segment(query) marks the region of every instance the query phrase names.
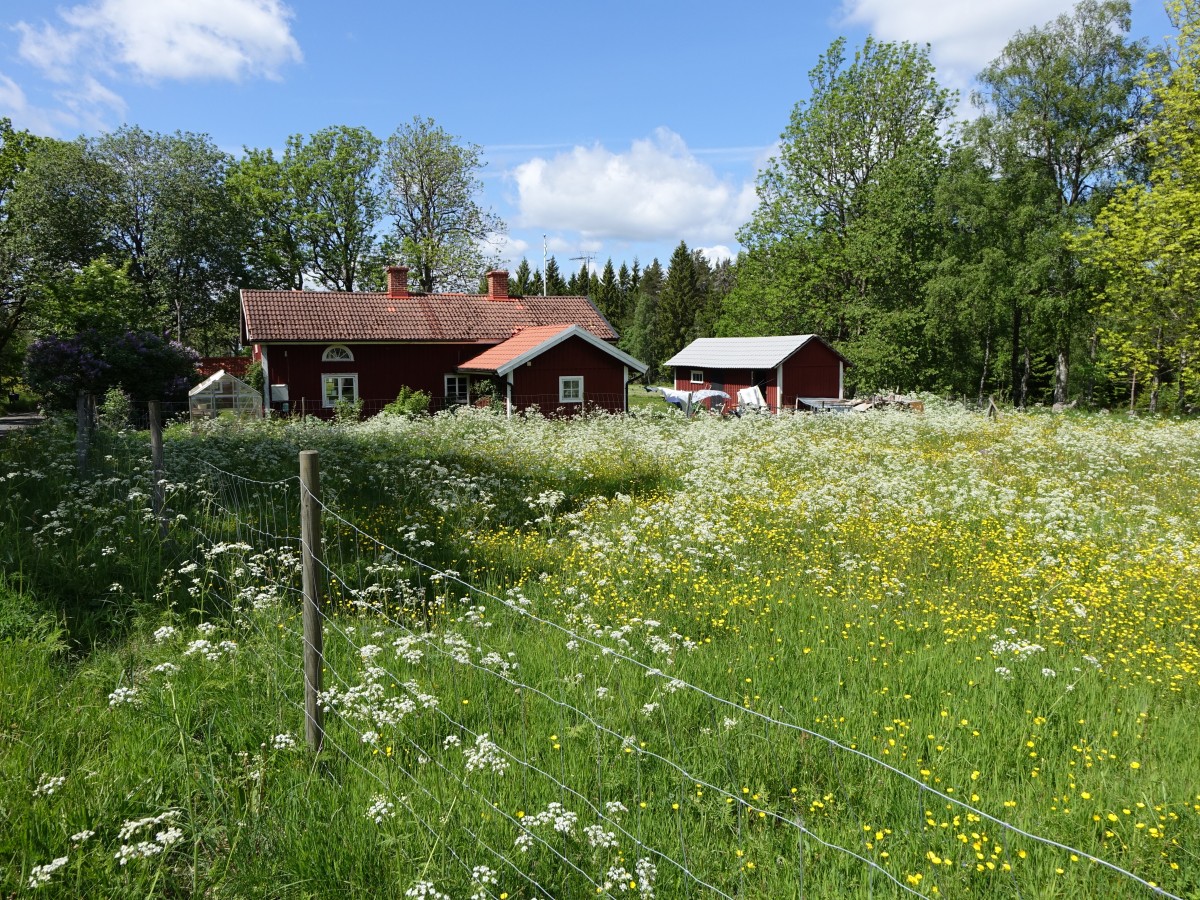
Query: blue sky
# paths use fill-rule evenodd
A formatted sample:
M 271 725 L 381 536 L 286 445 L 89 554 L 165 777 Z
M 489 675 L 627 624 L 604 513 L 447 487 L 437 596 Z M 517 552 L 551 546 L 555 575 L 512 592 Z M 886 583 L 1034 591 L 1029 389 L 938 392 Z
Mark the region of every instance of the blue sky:
M 10 116 L 17 127 L 57 137 L 95 134 L 129 122 L 159 132 L 199 131 L 233 154 L 245 147 L 281 147 L 288 136 L 339 124 L 366 126 L 383 139 L 415 115 L 432 117 L 447 131 L 484 148 L 484 198 L 510 226 L 505 253 L 512 265 L 524 255 L 540 267 L 543 234 L 564 270 L 579 267 L 570 257 L 666 259 L 680 238 L 716 257 L 737 251 L 736 230 L 753 212 L 755 172 L 769 157 L 795 103 L 808 94 L 807 72 L 837 35 L 857 45 L 865 36 L 928 43 L 942 82 L 967 94 L 973 77 L 1017 30 L 1044 23 L 1072 7 L 1070 0 L 874 0 L 715 3 L 605 2 L 495 4 L 474 1 L 394 3 L 373 0 L 79 0 L 56 6 L 47 0 L 6 0 L 0 10 L 0 116 Z M 1133 32 L 1158 42 L 1171 31 L 1159 0 L 1134 0 Z

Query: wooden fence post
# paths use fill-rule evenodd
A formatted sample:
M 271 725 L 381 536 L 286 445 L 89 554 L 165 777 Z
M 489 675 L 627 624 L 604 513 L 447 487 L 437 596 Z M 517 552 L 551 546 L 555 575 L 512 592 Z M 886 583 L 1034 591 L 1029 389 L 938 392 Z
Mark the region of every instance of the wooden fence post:
M 302 557 L 304 673 L 305 677 L 305 730 L 307 742 L 312 750 L 318 753 L 322 750 L 324 734 L 323 710 L 317 697 L 322 688 L 323 644 L 321 613 L 321 567 L 322 563 L 319 458 L 317 451 L 301 451 L 300 457 Z
M 77 415 L 76 430 L 76 461 L 78 474 L 83 475 L 86 470 L 90 439 L 88 413 L 89 397 L 82 389 L 77 393 L 76 411 Z
M 153 480 L 152 493 L 154 511 L 159 521 L 160 534 L 165 540 L 167 529 L 165 514 L 164 459 L 161 414 L 161 403 L 152 399 L 148 404 L 148 411 Z

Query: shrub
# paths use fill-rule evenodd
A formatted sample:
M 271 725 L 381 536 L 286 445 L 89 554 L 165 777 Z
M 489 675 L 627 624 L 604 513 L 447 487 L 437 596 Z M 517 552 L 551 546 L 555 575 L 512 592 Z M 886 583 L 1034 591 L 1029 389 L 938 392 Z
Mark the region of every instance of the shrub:
M 113 430 L 120 430 L 128 426 L 131 420 L 132 407 L 129 395 L 119 387 L 112 387 L 105 393 L 98 410 L 99 423 L 104 427 Z
M 361 420 L 363 405 L 363 401 L 360 399 L 355 401 L 341 400 L 335 404 L 333 418 L 335 423 L 342 425 L 356 423 Z
M 404 386 L 402 387 L 395 400 L 385 405 L 382 412 L 389 415 L 411 417 L 428 412 L 431 401 L 431 396 L 425 392 Z

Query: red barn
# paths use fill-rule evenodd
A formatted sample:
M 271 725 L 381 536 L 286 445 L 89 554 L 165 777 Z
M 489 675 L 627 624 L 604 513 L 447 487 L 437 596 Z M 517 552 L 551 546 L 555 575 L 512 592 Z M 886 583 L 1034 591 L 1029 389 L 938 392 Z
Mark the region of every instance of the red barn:
M 407 287 L 407 267 L 388 267 L 388 290 L 383 293 L 311 291 L 241 290 L 243 341 L 255 346 L 255 358 L 261 359 L 271 409 L 328 415 L 339 401 L 362 401 L 365 412 L 377 412 L 404 387 L 429 393 L 434 410 L 474 402 L 482 396 L 496 397 L 511 411 L 535 405 L 545 411 L 574 412 L 586 408 L 625 411 L 628 380 L 646 367 L 615 348 L 616 331 L 587 297 L 509 297 L 507 271 L 488 272 L 488 294 L 410 293 Z
M 696 340 L 665 363 L 672 369 L 676 389 L 690 391 L 708 389 L 723 390 L 735 398 L 738 391 L 753 387 L 759 388 L 769 408 L 775 412 L 788 409 L 819 407 L 821 401 L 843 399 L 844 371 L 850 362 L 817 335 L 794 335 L 744 338 L 705 338 Z

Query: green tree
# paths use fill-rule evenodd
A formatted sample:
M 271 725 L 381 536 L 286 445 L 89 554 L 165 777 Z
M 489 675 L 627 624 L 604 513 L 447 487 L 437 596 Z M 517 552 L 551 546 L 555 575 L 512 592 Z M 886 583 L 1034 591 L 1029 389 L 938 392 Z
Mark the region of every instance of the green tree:
M 658 360 L 669 358 L 690 342 L 697 313 L 703 304 L 704 296 L 695 257 L 682 240 L 671 256 L 657 307 L 654 333 L 656 338 L 655 355 Z
M 663 359 L 656 331 L 658 324 L 658 306 L 664 278 L 663 269 L 655 258 L 652 263 L 638 278 L 639 286 L 631 298 L 632 312 L 619 342 L 620 347 L 649 366 L 648 379 L 655 377 Z M 633 267 L 638 268 L 636 259 Z
M 14 217 L 13 197 L 19 175 L 26 170 L 29 156 L 37 146 L 39 140 L 26 131 L 14 130 L 8 118 L 0 118 L 0 359 L 8 363 L 0 365 L 0 376 L 10 375 L 11 362 L 16 360 L 17 353 L 6 352 L 15 346 L 17 335 L 24 321 L 34 294 L 29 285 L 30 267 L 28 235 L 24 231 L 19 217 Z
M 937 226 L 932 205 L 933 190 L 944 164 L 943 134 L 955 95 L 939 86 L 927 50 L 908 43 L 882 43 L 869 38 L 849 61 L 843 38 L 835 41 L 810 73 L 811 99 L 797 104 L 781 140 L 780 152 L 758 179 L 759 208 L 739 236 L 747 252 L 717 328 L 723 333 L 818 332 L 838 343 L 856 365 L 856 379 L 872 386 L 901 383 L 918 388 L 929 378 L 929 358 L 921 338 L 923 290 L 937 244 Z
M 1040 230 L 1059 235 L 1059 240 L 1045 243 L 1045 279 L 1029 299 L 1028 321 L 1045 335 L 1053 365 L 1053 399 L 1064 403 L 1069 393 L 1072 349 L 1093 331 L 1087 315 L 1087 294 L 1065 236 L 1082 220 L 1090 221 L 1101 207 L 1115 180 L 1133 163 L 1134 137 L 1142 113 L 1143 95 L 1137 83 L 1146 54 L 1142 43 L 1129 41 L 1130 6 L 1127 0 L 1081 0 L 1070 15 L 1062 15 L 1045 27 L 1019 32 L 979 77 L 981 87 L 973 99 L 983 112 L 973 127 L 970 137 L 997 177 L 1027 178 L 1030 163 L 1054 188 L 1054 210 Z M 1030 349 L 1028 336 L 1013 329 L 1013 401 L 1024 404 Z
M 567 284 L 562 277 L 555 257 L 551 256 L 546 263 L 546 269 L 544 277 L 545 281 L 546 293 L 553 296 L 560 296 L 568 294 L 568 288 Z
M 506 228 L 497 214 L 481 206 L 476 198 L 483 188 L 478 176 L 481 148 L 473 144 L 461 144 L 429 118 L 414 117 L 411 123 L 400 126 L 385 144 L 383 171 L 389 191 L 389 210 L 395 218 L 395 233 L 401 259 L 410 266 L 416 278 L 416 286 L 425 291 L 469 289 L 481 273 L 498 265 L 498 256 L 480 249 Z
M 621 300 L 621 294 L 616 273 L 610 256 L 603 269 L 593 299 L 602 313 L 612 322 L 619 323 L 622 317 Z
M 1176 407 L 1181 407 L 1200 370 L 1200 205 L 1200 139 L 1195 128 L 1200 119 L 1200 1 L 1172 0 L 1166 7 L 1178 32 L 1171 56 L 1147 74 L 1146 81 L 1152 93 L 1156 112 L 1143 134 L 1149 165 L 1148 182 L 1126 184 L 1099 214 L 1094 225 L 1076 237 L 1073 244 L 1102 275 L 1104 282 L 1092 306 L 1099 322 L 1100 339 L 1130 383 L 1130 403 L 1135 403 L 1138 385 L 1148 385 L 1150 410 L 1159 409 L 1162 388 L 1171 377 L 1176 383 Z
M 517 267 L 510 285 L 510 293 L 516 296 L 528 296 L 534 293 L 533 288 L 533 273 L 527 259 L 523 258 Z
M 179 341 L 185 338 L 212 351 L 236 342 L 236 289 L 244 279 L 244 251 L 250 238 L 249 221 L 225 185 L 225 175 L 232 158 L 217 148 L 207 136 L 188 133 L 163 135 L 128 126 L 87 142 L 87 157 L 104 169 L 102 218 L 115 258 L 129 261 L 129 274 L 142 290 L 146 304 L 146 323 L 171 328 Z
M 129 276 L 129 263 L 115 265 L 104 257 L 98 257 L 77 270 L 67 271 L 57 280 L 43 286 L 44 296 L 33 317 L 33 324 L 38 334 L 74 334 L 91 330 L 104 334 L 116 334 L 139 329 L 142 297 L 138 287 Z
M 305 274 L 310 265 L 310 256 L 302 237 L 302 211 L 299 195 L 285 162 L 277 159 L 270 148 L 264 150 L 247 149 L 242 157 L 231 166 L 227 180 L 234 199 L 245 211 L 251 224 L 252 238 L 247 248 L 247 267 L 256 286 L 279 289 L 303 289 Z
M 304 142 L 298 134 L 289 139 L 284 164 L 296 189 L 300 213 L 300 237 L 316 280 L 330 290 L 354 291 L 364 269 L 382 269 L 382 259 L 378 253 L 377 228 L 384 214 L 386 199 L 379 187 L 378 176 L 381 142 L 367 128 L 336 126 L 323 129 Z

